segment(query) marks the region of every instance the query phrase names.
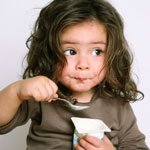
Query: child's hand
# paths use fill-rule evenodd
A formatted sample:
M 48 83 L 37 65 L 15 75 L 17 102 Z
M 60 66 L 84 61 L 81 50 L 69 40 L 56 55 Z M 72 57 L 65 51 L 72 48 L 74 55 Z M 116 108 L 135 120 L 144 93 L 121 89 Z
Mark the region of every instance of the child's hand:
M 51 101 L 53 97 L 58 97 L 58 95 L 56 93 L 58 89 L 56 84 L 51 80 L 48 78 L 44 76 L 39 76 L 35 77 L 27 79 L 20 81 L 17 82 L 17 88 L 16 92 L 17 90 L 17 95 L 20 100 L 26 100 L 32 98 L 34 98 L 35 101 L 49 101 L 49 102 Z
M 51 101 L 53 97 L 58 97 L 57 93 L 56 95 L 57 89 L 58 89 L 56 84 L 45 76 L 38 76 L 32 78 L 19 81 L 13 83 L 7 87 L 0 91 L 0 126 L 7 124 L 14 116 L 23 100 L 27 100 L 34 97 L 35 101 Z
M 78 142 L 80 144 L 75 145 L 75 150 L 114 150 L 114 148 L 111 142 L 107 137 L 105 134 L 104 137 L 103 141 L 102 141 L 97 138 L 92 136 L 87 135 L 85 136 L 84 137 L 79 139 Z

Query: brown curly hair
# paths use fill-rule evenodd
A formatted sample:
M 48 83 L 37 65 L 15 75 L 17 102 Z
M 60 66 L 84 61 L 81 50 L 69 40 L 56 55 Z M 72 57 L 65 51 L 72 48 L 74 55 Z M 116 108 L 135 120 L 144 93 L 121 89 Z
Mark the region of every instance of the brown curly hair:
M 119 96 L 125 101 L 135 101 L 141 99 L 143 99 L 144 95 L 143 93 L 137 90 L 137 87 L 131 76 L 131 72 L 132 56 L 127 42 L 124 36 L 124 27 L 122 19 L 117 11 L 111 4 L 104 0 L 55 0 L 42 9 L 37 20 L 35 24 L 34 31 L 28 39 L 26 44 L 29 49 L 27 56 L 27 63 L 28 65 L 23 75 L 23 79 L 32 77 L 42 75 L 46 76 L 52 80 L 58 85 L 59 89 L 58 91 L 59 95 L 70 96 L 69 89 L 66 88 L 58 82 L 58 78 L 66 62 L 65 57 L 61 50 L 60 45 L 60 37 L 63 30 L 68 27 L 72 25 L 80 23 L 84 21 L 91 20 L 97 20 L 105 26 L 107 33 L 107 50 L 106 54 L 107 58 L 106 61 L 107 73 L 105 78 L 97 87 L 100 91 L 102 95 L 110 97 L 114 97 Z M 140 97 L 137 96 L 140 94 Z

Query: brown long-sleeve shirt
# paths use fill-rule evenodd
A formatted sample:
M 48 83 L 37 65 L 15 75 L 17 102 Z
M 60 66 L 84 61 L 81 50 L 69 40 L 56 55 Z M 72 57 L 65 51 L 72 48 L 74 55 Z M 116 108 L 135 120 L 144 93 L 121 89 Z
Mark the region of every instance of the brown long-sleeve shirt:
M 112 99 L 105 99 L 100 97 L 98 93 L 95 94 L 90 103 L 83 104 L 77 102 L 76 105 L 89 105 L 90 108 L 80 111 L 75 111 L 64 105 L 59 101 L 55 101 L 50 103 L 44 102 L 36 102 L 33 100 L 24 101 L 20 107 L 17 113 L 10 123 L 4 126 L 0 127 L 0 134 L 6 133 L 10 131 L 17 126 L 25 124 L 31 117 L 31 126 L 27 138 L 27 150 L 50 150 L 54 149 L 59 150 L 71 150 L 72 148 L 73 135 L 74 131 L 74 126 L 71 120 L 71 117 L 78 117 L 99 119 L 103 121 L 111 130 L 111 132 L 106 134 L 113 144 L 118 150 L 149 150 L 145 143 L 145 137 L 139 130 L 136 123 L 136 119 L 131 107 L 129 103 L 124 103 L 120 98 Z

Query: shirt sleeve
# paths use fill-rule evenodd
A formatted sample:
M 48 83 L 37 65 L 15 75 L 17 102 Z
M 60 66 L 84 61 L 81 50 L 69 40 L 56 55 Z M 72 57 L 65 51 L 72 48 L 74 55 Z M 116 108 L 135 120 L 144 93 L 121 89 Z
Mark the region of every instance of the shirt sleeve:
M 38 109 L 37 104 L 39 103 L 37 103 L 33 100 L 27 100 L 29 101 L 24 101 L 20 106 L 17 112 L 13 118 L 8 124 L 1 126 L 0 127 L 0 134 L 5 134 L 9 132 L 15 128 L 15 127 L 23 125 L 31 118 L 37 113 Z
M 130 105 L 131 104 L 126 104 L 124 110 L 123 115 L 121 119 L 120 125 L 119 140 L 120 141 L 119 144 L 118 150 L 146 150 L 150 149 L 146 146 L 145 140 L 145 137 L 140 131 L 138 128 L 136 118 L 132 109 Z

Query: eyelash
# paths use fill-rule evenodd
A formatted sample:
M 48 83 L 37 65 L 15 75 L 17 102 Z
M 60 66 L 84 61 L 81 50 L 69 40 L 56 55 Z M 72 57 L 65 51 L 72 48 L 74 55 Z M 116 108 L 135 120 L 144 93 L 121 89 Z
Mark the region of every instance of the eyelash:
M 68 49 L 64 51 L 65 55 L 74 55 L 76 54 L 76 51 L 72 49 Z M 68 53 L 69 51 L 69 54 Z M 71 53 L 72 53 L 73 54 L 71 54 Z
M 76 55 L 77 54 L 75 50 L 72 49 L 68 49 L 64 51 L 65 55 Z M 101 55 L 102 52 L 103 54 L 103 50 L 96 48 L 98 49 L 93 50 L 92 53 L 93 55 L 97 55 L 97 56 Z M 96 52 L 96 54 L 93 54 L 93 52 Z
M 92 52 L 97 52 L 99 53 L 95 55 L 99 55 L 97 56 L 101 55 L 102 52 L 103 54 L 103 50 L 99 49 L 96 49 L 91 52 L 94 53 Z

